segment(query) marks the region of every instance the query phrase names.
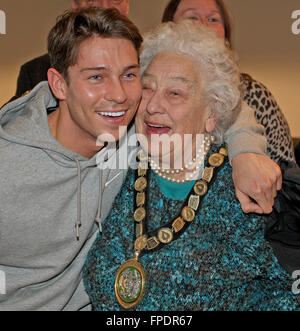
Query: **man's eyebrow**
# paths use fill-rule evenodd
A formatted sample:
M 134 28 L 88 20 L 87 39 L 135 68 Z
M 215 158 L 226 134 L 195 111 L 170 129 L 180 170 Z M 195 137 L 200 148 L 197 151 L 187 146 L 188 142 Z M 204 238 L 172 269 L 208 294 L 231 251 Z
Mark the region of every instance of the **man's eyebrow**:
M 107 70 L 107 68 L 105 67 L 91 67 L 89 68 L 84 68 L 80 70 L 80 72 L 89 71 L 100 71 Z
M 128 66 L 124 68 L 124 71 L 127 71 L 133 69 L 140 69 L 140 65 L 138 64 L 134 64 L 129 66 Z
M 94 67 L 84 68 L 80 70 L 80 72 L 91 71 L 107 71 L 110 69 L 104 66 L 99 66 L 101 67 Z M 132 69 L 138 69 L 141 67 L 137 64 L 133 64 L 128 66 L 123 69 L 124 72 Z

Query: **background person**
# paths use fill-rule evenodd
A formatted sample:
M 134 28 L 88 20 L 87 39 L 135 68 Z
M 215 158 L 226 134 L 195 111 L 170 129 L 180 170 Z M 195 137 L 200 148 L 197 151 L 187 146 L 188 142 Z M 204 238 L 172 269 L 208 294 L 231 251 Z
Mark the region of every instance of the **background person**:
M 141 57 L 143 96 L 135 120 L 136 128 L 143 151 L 137 155 L 140 161 L 138 170 L 129 169 L 125 181 L 114 203 L 110 214 L 103 224 L 103 232 L 99 234 L 89 253 L 84 269 L 84 282 L 94 310 L 118 310 L 129 309 L 157 311 L 232 310 L 296 310 L 298 303 L 291 290 L 291 277 L 280 265 L 271 248 L 264 239 L 265 218 L 253 214 L 245 215 L 235 197 L 230 164 L 223 156 L 227 154 L 222 146 L 224 133 L 240 108 L 239 72 L 231 53 L 214 33 L 201 25 L 186 21 L 177 25 L 171 22 L 159 27 L 145 37 Z M 178 135 L 183 140 L 185 135 L 192 135 L 193 161 L 177 172 L 173 165 L 177 156 L 185 153 L 176 143 L 166 150 L 157 143 L 157 135 L 164 134 L 169 136 Z M 210 138 L 206 139 L 201 149 L 196 149 L 196 134 L 215 135 L 217 144 L 210 143 Z M 171 167 L 163 169 L 161 163 L 165 155 L 170 156 Z M 201 180 L 194 180 L 199 172 Z M 145 171 L 145 163 L 151 168 Z
M 267 155 L 276 162 L 286 161 L 295 163 L 294 149 L 289 126 L 283 114 L 269 90 L 261 83 L 256 81 L 246 74 L 241 74 L 241 78 L 243 93 L 243 99 L 254 111 L 257 122 L 264 126 L 267 139 Z M 171 0 L 164 11 L 162 21 L 165 22 L 172 21 L 178 23 L 185 19 L 189 19 L 199 21 L 206 26 L 214 30 L 219 37 L 225 39 L 226 45 L 231 48 L 232 42 L 231 37 L 232 35 L 230 17 L 223 0 Z

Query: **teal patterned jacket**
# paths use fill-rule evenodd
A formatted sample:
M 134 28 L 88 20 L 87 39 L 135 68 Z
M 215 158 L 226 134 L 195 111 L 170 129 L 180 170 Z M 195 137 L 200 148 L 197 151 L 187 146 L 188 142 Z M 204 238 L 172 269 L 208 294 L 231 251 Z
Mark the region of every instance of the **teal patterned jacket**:
M 227 161 L 217 175 L 216 180 L 203 200 L 201 209 L 189 228 L 176 240 L 157 251 L 146 254 L 139 259 L 147 274 L 147 286 L 145 295 L 139 306 L 134 309 L 138 311 L 153 311 L 216 310 L 220 311 L 297 310 L 299 304 L 292 292 L 292 278 L 279 264 L 270 245 L 264 240 L 265 218 L 254 214 L 247 215 L 242 212 L 240 205 L 235 196 L 230 165 Z M 90 251 L 83 271 L 84 283 L 91 300 L 93 309 L 101 311 L 122 310 L 115 297 L 114 288 L 115 277 L 120 266 L 126 261 L 133 258 L 134 232 L 134 185 L 135 177 L 134 170 L 129 170 L 127 177 L 113 205 L 111 213 L 103 223 L 102 230 L 99 234 Z M 150 230 L 160 227 L 175 217 L 182 206 L 183 201 L 166 198 L 161 191 L 155 175 L 151 171 L 150 181 L 148 226 Z

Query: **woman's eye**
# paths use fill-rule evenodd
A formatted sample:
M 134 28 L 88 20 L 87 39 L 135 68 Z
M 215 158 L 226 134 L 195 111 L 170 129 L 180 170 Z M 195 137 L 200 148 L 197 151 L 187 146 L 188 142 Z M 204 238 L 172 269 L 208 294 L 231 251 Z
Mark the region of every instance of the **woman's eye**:
M 170 96 L 174 97 L 178 97 L 181 95 L 179 93 L 175 91 L 171 91 L 169 94 Z
M 214 17 L 210 17 L 206 20 L 211 23 L 221 22 L 219 18 Z
M 144 97 L 150 97 L 154 93 L 152 88 L 148 86 L 143 86 L 142 88 L 142 92 Z
M 151 90 L 151 87 L 147 85 L 142 85 L 142 89 L 145 90 Z

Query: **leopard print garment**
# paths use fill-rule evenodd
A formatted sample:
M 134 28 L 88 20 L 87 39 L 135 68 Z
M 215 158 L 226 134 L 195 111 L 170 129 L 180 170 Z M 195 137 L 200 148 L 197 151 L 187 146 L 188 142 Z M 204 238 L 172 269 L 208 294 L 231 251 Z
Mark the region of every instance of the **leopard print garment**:
M 286 161 L 295 162 L 294 149 L 289 126 L 283 114 L 271 93 L 263 84 L 254 80 L 248 74 L 242 74 L 241 77 L 242 83 L 243 97 L 245 101 L 255 112 L 255 117 L 258 123 L 265 127 L 265 134 L 267 138 L 267 155 L 273 160 L 278 163 L 282 161 Z

